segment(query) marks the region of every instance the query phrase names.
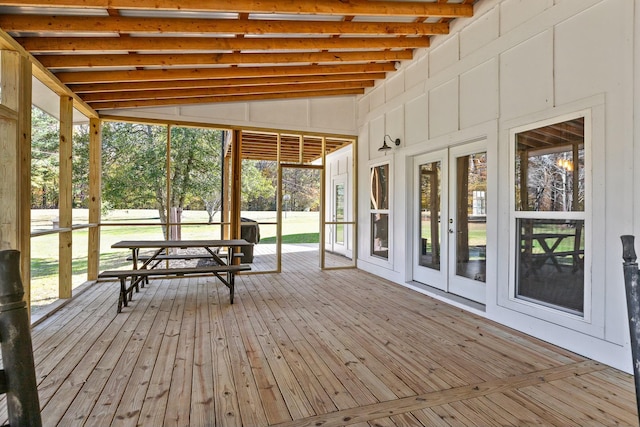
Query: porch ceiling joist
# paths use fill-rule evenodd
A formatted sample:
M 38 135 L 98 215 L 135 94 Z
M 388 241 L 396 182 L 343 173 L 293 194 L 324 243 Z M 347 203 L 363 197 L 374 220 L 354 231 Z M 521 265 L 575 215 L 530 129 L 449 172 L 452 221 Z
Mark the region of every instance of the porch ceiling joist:
M 341 96 L 355 96 L 396 71 L 399 62 L 414 58 L 413 48 L 429 48 L 432 36 L 448 34 L 451 19 L 472 17 L 475 0 L 417 0 L 409 1 L 367 0 L 185 0 L 178 2 L 170 0 L 15 0 L 0 3 L 0 27 L 44 69 L 92 108 L 102 113 L 110 109 L 132 108 L 202 103 Z
M 398 15 L 403 16 L 464 17 L 469 17 L 473 15 L 473 7 L 469 4 L 450 4 L 441 2 L 433 3 L 414 1 L 404 1 L 400 2 L 388 1 L 345 0 L 338 1 L 332 0 L 297 0 L 293 1 L 271 0 L 235 0 L 231 2 L 227 0 L 185 0 L 178 2 L 171 0 L 16 0 L 12 1 L 3 1 L 5 5 L 18 6 L 72 8 L 86 8 L 144 10 L 154 9 L 164 11 L 201 11 L 212 12 L 282 14 L 316 14 L 357 16 L 361 15 L 376 16 Z

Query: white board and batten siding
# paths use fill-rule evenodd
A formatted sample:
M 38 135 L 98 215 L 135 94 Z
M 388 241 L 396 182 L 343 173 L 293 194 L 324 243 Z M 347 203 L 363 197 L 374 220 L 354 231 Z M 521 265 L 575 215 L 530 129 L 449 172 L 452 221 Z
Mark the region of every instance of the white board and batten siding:
M 483 0 L 476 5 L 473 19 L 453 21 L 450 35 L 434 37 L 431 49 L 417 51 L 413 61 L 405 61 L 393 77 L 371 89 L 358 100 L 359 152 L 359 183 L 367 183 L 370 166 L 388 161 L 392 182 L 389 260 L 377 260 L 369 256 L 369 230 L 365 225 L 360 227 L 359 267 L 404 285 L 411 282 L 411 227 L 412 159 L 418 155 L 480 139 L 486 141 L 489 165 L 488 224 L 486 302 L 482 309 L 472 309 L 491 319 L 602 362 L 630 372 L 631 361 L 619 235 L 640 233 L 639 221 L 633 215 L 640 211 L 640 181 L 633 182 L 634 170 L 640 167 L 640 156 L 635 141 L 640 133 L 640 124 L 633 122 L 633 110 L 640 107 L 640 82 L 632 71 L 640 62 L 640 21 L 636 17 L 640 1 L 616 0 Z M 514 129 L 575 116 L 586 115 L 587 174 L 586 241 L 590 264 L 586 270 L 587 305 L 582 319 L 545 307 L 521 303 L 512 297 L 513 253 L 511 222 L 512 202 L 512 141 Z M 359 223 L 368 224 L 369 191 L 363 184 L 359 191 Z M 401 147 L 385 154 L 377 151 L 385 134 L 402 140 Z M 434 296 L 447 300 L 448 295 L 434 292 Z M 452 298 L 453 304 L 465 304 Z

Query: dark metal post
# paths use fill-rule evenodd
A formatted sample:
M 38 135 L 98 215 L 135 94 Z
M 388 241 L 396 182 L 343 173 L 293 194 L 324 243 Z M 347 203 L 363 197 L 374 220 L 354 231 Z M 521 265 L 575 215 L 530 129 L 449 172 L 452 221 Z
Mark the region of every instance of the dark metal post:
M 640 302 L 639 275 L 637 258 L 634 246 L 634 236 L 630 235 L 621 236 L 623 251 L 623 266 L 630 334 L 635 385 L 637 407 L 640 421 L 640 350 L 639 346 L 640 338 Z
M 34 363 L 30 326 L 26 308 L 26 304 L 23 300 L 24 290 L 20 275 L 20 253 L 15 250 L 0 251 L 0 341 L 4 371 L 3 371 L 6 388 L 8 417 L 10 426 L 21 426 L 38 427 L 42 426 Z

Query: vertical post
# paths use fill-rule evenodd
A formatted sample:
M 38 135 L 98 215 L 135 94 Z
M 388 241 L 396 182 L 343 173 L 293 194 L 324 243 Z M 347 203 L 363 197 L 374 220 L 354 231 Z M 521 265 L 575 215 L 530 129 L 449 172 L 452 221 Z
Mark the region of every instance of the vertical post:
M 100 244 L 101 199 L 102 153 L 102 123 L 100 119 L 94 118 L 90 118 L 89 166 L 89 223 L 90 225 L 88 239 L 88 257 L 87 280 L 97 280 L 99 270 Z
M 10 426 L 23 426 L 38 427 L 42 426 L 33 355 L 30 328 L 22 284 L 19 271 L 20 261 L 20 252 L 16 250 L 0 251 L 0 327 L 1 349 L 7 393 L 7 407 Z
M 630 235 L 621 236 L 623 251 L 623 267 L 627 304 L 629 328 L 630 334 L 636 395 L 636 400 L 639 417 L 640 417 L 640 350 L 639 346 L 640 340 L 640 303 L 639 274 L 636 253 L 634 247 L 634 236 Z
M 4 50 L 0 52 L 0 154 L 0 204 L 0 249 L 19 249 L 22 238 L 19 234 L 20 212 L 20 189 L 18 178 L 20 169 L 18 133 L 19 104 L 18 89 L 19 76 L 18 74 L 20 57 L 18 53 Z
M 276 157 L 277 167 L 277 196 L 276 205 L 277 214 L 276 237 L 277 244 L 276 247 L 276 272 L 280 273 L 282 269 L 282 221 L 283 199 L 283 188 L 282 145 L 282 138 L 280 132 L 277 135 L 277 153 Z
M 59 153 L 60 157 L 59 166 L 60 170 L 59 181 L 59 212 L 60 228 L 64 230 L 59 233 L 59 298 L 70 298 L 72 294 L 72 184 L 73 107 L 73 98 L 63 95 L 60 99 L 60 142 Z
M 326 234 L 326 207 L 332 205 L 332 203 L 326 203 L 327 195 L 327 185 L 326 178 L 327 180 L 326 167 L 326 137 L 323 136 L 321 140 L 321 148 L 322 152 L 321 155 L 322 169 L 320 171 L 321 176 L 320 181 L 320 205 L 319 209 L 320 215 L 319 245 L 320 253 L 319 266 L 322 270 L 325 268 Z M 334 197 L 333 194 L 334 189 L 330 188 L 330 197 Z M 330 227 L 336 228 L 335 224 Z M 333 221 L 336 221 L 336 218 L 332 218 Z
M 234 130 L 234 136 L 232 148 L 232 171 L 231 194 L 231 216 L 230 220 L 231 226 L 231 232 L 230 236 L 232 239 L 236 239 L 240 238 L 240 228 L 241 194 L 242 189 L 241 184 L 242 142 L 242 130 Z
M 31 120 L 32 108 L 32 64 L 26 56 L 21 56 L 19 93 L 18 124 L 19 151 L 21 159 L 19 184 L 20 210 L 18 225 L 20 244 L 17 249 L 21 252 L 21 263 L 22 281 L 24 289 L 24 299 L 27 304 L 27 310 L 30 315 L 31 293 L 31 241 L 30 237 L 31 229 L 31 144 L 32 124 Z

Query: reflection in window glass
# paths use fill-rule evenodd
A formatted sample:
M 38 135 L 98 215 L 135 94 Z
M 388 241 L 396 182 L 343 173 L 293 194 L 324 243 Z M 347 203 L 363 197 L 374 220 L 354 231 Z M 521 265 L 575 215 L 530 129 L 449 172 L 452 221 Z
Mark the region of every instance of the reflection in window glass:
M 518 240 L 520 244 L 517 265 L 518 286 L 517 293 L 519 297 L 531 300 L 572 312 L 584 313 L 584 220 L 562 220 L 518 219 Z
M 371 209 L 376 210 L 385 210 L 389 208 L 388 203 L 388 179 L 389 167 L 388 163 L 383 165 L 377 166 L 371 169 Z
M 441 167 L 441 162 L 438 161 L 420 165 L 420 222 L 419 220 L 421 242 L 419 262 L 421 266 L 427 267 L 438 270 L 440 269 L 440 249 L 441 245 L 439 229 L 440 229 Z
M 584 167 L 584 117 L 574 120 L 531 130 L 516 134 L 517 151 L 516 160 L 516 209 L 522 211 L 568 212 L 577 211 L 584 211 L 585 178 Z
M 486 258 L 487 236 L 486 206 L 487 186 L 487 158 L 486 151 L 462 156 L 456 159 L 457 166 L 456 189 L 457 194 L 456 229 L 456 275 L 482 282 L 486 282 Z
M 389 215 L 384 213 L 371 213 L 372 235 L 372 255 L 379 256 L 379 257 L 388 258 L 388 219 Z

